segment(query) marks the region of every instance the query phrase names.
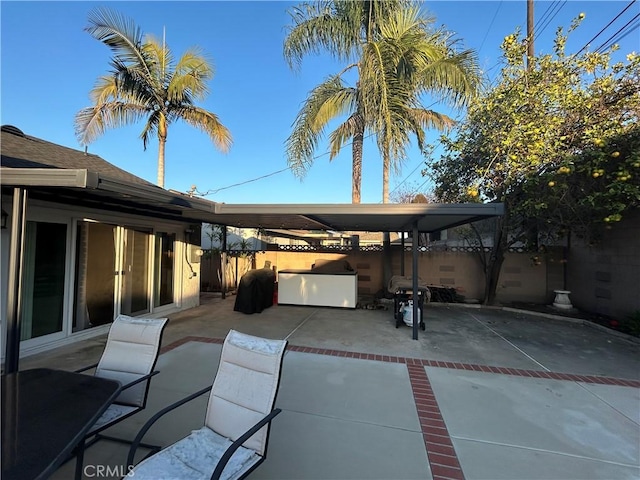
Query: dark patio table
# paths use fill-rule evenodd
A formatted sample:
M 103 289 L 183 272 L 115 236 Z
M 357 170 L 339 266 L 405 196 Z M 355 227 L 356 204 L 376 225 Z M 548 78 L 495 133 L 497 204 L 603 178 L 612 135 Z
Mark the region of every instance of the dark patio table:
M 43 479 L 49 477 L 71 454 L 84 438 L 90 428 L 117 396 L 121 387 L 119 382 L 82 374 L 54 369 L 40 368 L 2 375 L 2 479 Z

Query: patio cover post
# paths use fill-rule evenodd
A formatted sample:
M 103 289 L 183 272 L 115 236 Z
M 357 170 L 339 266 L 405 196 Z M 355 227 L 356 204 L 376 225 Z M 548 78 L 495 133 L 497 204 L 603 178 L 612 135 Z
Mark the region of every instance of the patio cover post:
M 23 265 L 23 257 L 27 196 L 27 190 L 19 187 L 14 187 L 13 208 L 10 239 L 10 253 L 8 275 L 7 308 L 7 336 L 5 354 L 5 373 L 13 373 L 18 371 L 20 348 L 22 311 L 21 284 Z
M 227 285 L 226 278 L 227 256 L 227 226 L 225 225 L 222 230 L 222 241 L 221 264 L 221 270 L 222 274 L 221 277 L 221 281 L 222 299 L 226 299 L 226 289 Z
M 405 275 L 405 267 L 404 263 L 405 253 L 405 233 L 404 231 L 399 233 L 401 233 L 401 257 L 400 262 L 401 260 L 400 267 L 400 275 L 403 276 Z
M 413 317 L 413 339 L 418 340 L 419 319 L 419 315 L 418 311 L 419 307 L 418 296 L 418 276 L 419 272 L 418 263 L 418 224 L 416 220 L 413 225 L 412 236 L 412 279 L 413 301 L 413 307 L 412 311 Z

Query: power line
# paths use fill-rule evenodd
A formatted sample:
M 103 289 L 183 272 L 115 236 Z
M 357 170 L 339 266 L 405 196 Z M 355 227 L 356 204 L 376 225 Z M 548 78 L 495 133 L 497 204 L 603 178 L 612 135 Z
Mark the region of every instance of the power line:
M 562 8 L 566 5 L 567 1 L 568 0 L 564 0 L 562 4 L 558 2 L 554 5 L 558 8 L 554 8 L 555 12 L 554 14 L 553 10 L 549 15 L 544 24 L 540 27 L 539 31 L 535 32 L 534 30 L 534 39 L 537 39 L 549 25 L 554 18 L 555 18 Z
M 213 189 L 203 193 L 199 192 L 198 193 L 199 196 L 206 196 L 220 192 L 220 191 L 239 186 L 254 182 L 283 172 L 291 169 L 290 166 L 283 169 L 261 176 L 256 178 L 241 182 L 217 189 Z
M 584 50 L 597 38 L 612 24 L 627 10 L 637 1 L 635 0 L 631 0 L 631 2 L 615 17 L 604 27 L 591 39 L 587 42 L 585 44 L 575 55 L 578 55 Z
M 640 26 L 640 22 L 636 22 L 629 30 L 619 37 L 615 39 L 615 43 L 619 42 L 635 30 L 637 30 Z
M 420 162 L 412 172 L 408 175 L 398 184 L 397 184 L 395 188 L 389 192 L 389 194 L 393 193 L 400 188 L 400 186 L 404 184 L 408 179 L 410 177 L 420 168 L 422 167 L 422 162 Z
M 289 170 L 290 170 L 294 167 L 289 166 L 280 170 L 270 173 L 248 180 L 216 189 L 210 189 L 205 192 L 200 192 L 196 189 L 194 189 L 189 193 L 196 193 L 200 196 L 206 196 L 217 193 L 221 191 L 254 182 L 283 172 Z M 331 152 L 328 151 L 323 153 L 319 154 L 312 158 L 312 161 L 327 155 Z M 374 134 L 370 134 L 364 137 L 364 141 L 369 138 Z M 353 144 L 353 141 L 344 145 L 345 146 L 349 146 Z
M 534 36 L 538 36 L 537 35 L 536 29 L 537 31 L 539 29 L 541 24 L 544 23 L 548 16 L 551 9 L 555 7 L 558 2 L 554 0 L 549 5 L 540 18 L 534 27 Z
M 625 37 L 634 30 L 639 27 L 637 25 L 633 26 L 633 24 L 627 33 L 626 31 L 623 35 L 620 33 L 627 28 L 631 24 L 640 17 L 640 13 L 638 13 L 621 28 L 607 39 L 607 40 L 596 49 L 595 50 L 596 53 L 602 53 L 613 44 L 619 40 Z M 619 35 L 622 35 L 618 38 L 615 37 Z
M 431 180 L 428 178 L 423 183 L 412 192 L 412 195 L 416 194 L 421 193 L 421 189 Z
M 561 6 L 558 0 L 554 0 L 547 8 L 543 13 L 540 19 L 536 25 L 534 29 L 533 40 L 535 41 L 553 19 L 565 5 L 568 0 L 564 0 Z M 488 80 L 490 80 L 489 75 L 490 72 L 501 65 L 503 62 L 499 59 L 495 64 L 485 71 L 484 73 Z M 491 81 L 491 85 L 495 86 L 496 78 Z M 545 21 L 547 23 L 542 27 L 538 26 Z M 552 12 L 555 10 L 555 13 Z
M 478 50 L 478 55 L 480 51 L 481 51 L 493 24 L 502 5 L 503 1 L 504 0 L 501 0 L 499 4 L 488 27 L 480 46 Z

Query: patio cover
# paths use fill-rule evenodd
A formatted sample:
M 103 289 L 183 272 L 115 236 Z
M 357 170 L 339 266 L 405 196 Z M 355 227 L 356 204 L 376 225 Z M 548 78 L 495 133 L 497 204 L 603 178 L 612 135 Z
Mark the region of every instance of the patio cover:
M 503 205 L 498 203 L 484 204 L 233 204 L 219 203 L 146 184 L 138 184 L 110 177 L 83 169 L 19 168 L 2 168 L 0 170 L 0 182 L 3 187 L 18 187 L 28 190 L 29 198 L 148 216 L 190 223 L 211 223 L 243 228 L 254 228 L 384 232 L 402 232 L 411 231 L 416 223 L 418 232 L 425 233 L 438 231 L 489 217 L 503 214 Z

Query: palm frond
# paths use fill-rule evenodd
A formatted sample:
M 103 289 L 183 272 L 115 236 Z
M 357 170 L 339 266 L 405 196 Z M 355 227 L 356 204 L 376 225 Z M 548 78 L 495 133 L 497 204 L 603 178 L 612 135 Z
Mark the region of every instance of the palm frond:
M 202 108 L 192 105 L 181 105 L 181 106 L 171 110 L 170 114 L 172 118 L 178 118 L 183 120 L 190 125 L 207 134 L 218 150 L 223 153 L 227 153 L 231 147 L 233 142 L 232 136 L 230 132 L 221 122 L 218 116 Z
M 90 25 L 85 28 L 87 32 L 110 48 L 116 58 L 120 58 L 127 63 L 137 64 L 141 68 L 145 68 L 147 60 L 142 50 L 143 40 L 141 30 L 136 26 L 132 20 L 116 12 L 106 8 L 98 8 L 91 11 L 88 18 Z
M 455 107 L 462 107 L 478 94 L 481 83 L 481 75 L 477 66 L 476 55 L 471 51 L 465 51 L 458 54 L 445 57 L 426 66 L 420 73 L 419 87 L 421 91 L 437 94 L 442 101 L 446 101 Z
M 103 104 L 118 99 L 118 88 L 115 75 L 108 76 L 106 75 L 98 78 L 94 87 L 89 94 L 91 99 L 94 104 Z
M 154 89 L 161 90 L 165 90 L 174 72 L 174 64 L 173 55 L 169 47 L 150 35 L 146 35 L 142 50 L 147 60 L 146 64 L 148 68 L 149 76 L 147 82 L 154 85 Z
M 356 93 L 354 89 L 346 87 L 339 76 L 332 76 L 311 91 L 298 114 L 294 122 L 292 133 L 287 140 L 285 145 L 289 164 L 295 175 L 302 177 L 313 161 L 313 155 L 317 147 L 319 140 L 323 137 L 326 126 L 333 118 L 354 111 L 356 104 L 355 97 Z
M 307 2 L 288 10 L 294 25 L 288 28 L 288 32 L 284 43 L 283 54 L 290 68 L 295 69 L 299 68 L 302 58 L 308 54 L 319 54 L 323 49 L 339 61 L 347 61 L 356 54 L 359 43 L 359 24 L 354 24 L 353 18 L 342 15 L 336 14 L 335 6 L 337 2 L 326 0 L 322 0 L 315 2 Z
M 145 106 L 130 103 L 118 102 L 110 102 L 97 105 L 80 110 L 76 115 L 74 124 L 75 126 L 75 132 L 81 144 L 87 145 L 103 134 L 108 129 L 124 126 L 137 121 L 147 113 Z
M 141 140 L 143 141 L 143 149 L 146 150 L 148 144 L 151 137 L 157 137 L 157 132 L 158 132 L 161 119 L 161 114 L 159 111 L 155 111 L 150 115 L 148 116 L 143 129 L 140 135 Z
M 208 91 L 207 81 L 212 78 L 214 72 L 211 65 L 198 49 L 192 49 L 185 52 L 180 58 L 175 66 L 175 70 L 167 89 L 167 94 L 169 102 L 182 103 L 192 103 L 196 99 L 202 99 L 207 95 Z

